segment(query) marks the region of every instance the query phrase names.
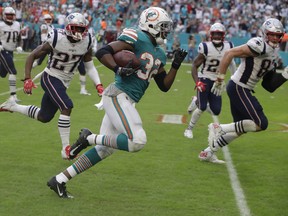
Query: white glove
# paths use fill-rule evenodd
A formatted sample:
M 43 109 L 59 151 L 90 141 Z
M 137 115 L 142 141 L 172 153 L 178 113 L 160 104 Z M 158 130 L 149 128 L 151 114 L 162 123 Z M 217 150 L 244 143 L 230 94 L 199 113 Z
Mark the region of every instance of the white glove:
M 226 87 L 224 80 L 220 82 L 219 81 L 215 81 L 211 89 L 211 92 L 217 96 L 221 96 L 222 92 L 225 91 L 225 87 Z
M 218 73 L 217 75 L 217 79 L 214 83 L 211 89 L 211 92 L 217 96 L 221 96 L 222 93 L 225 89 L 225 84 L 224 80 L 225 78 L 225 74 Z
M 22 46 L 21 48 L 20 46 L 16 48 L 17 53 L 22 53 L 23 51 Z
M 0 51 L 4 50 L 4 48 L 1 44 L 0 47 Z

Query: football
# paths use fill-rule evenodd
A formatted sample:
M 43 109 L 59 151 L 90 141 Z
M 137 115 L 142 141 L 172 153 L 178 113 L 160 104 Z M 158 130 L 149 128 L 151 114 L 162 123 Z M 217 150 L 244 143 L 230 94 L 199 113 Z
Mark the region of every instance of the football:
M 128 50 L 121 50 L 113 55 L 113 57 L 117 65 L 121 67 L 125 67 L 132 59 L 132 67 L 135 68 L 139 67 L 141 63 L 139 59 L 138 59 L 134 53 Z

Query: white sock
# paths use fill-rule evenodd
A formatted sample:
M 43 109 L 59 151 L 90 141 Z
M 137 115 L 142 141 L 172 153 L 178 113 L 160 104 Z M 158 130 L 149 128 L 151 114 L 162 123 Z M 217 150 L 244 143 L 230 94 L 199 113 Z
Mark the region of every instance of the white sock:
M 202 111 L 198 108 L 196 108 L 192 114 L 191 119 L 189 123 L 188 129 L 193 129 L 193 128 L 198 121 L 203 112 L 204 111 Z
M 70 135 L 70 116 L 65 116 L 67 115 L 60 114 L 58 121 L 58 131 L 59 131 L 62 144 L 62 149 L 63 149 L 70 144 L 70 139 L 69 141 Z
M 9 74 L 9 79 L 8 77 L 9 83 L 9 87 L 10 93 L 16 93 L 16 75 L 12 74 Z

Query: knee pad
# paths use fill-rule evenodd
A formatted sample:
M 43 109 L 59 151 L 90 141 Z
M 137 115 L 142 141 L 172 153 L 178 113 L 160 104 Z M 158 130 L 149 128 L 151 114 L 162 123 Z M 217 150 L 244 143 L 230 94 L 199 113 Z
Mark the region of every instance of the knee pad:
M 102 160 L 109 156 L 113 154 L 116 150 L 108 147 L 106 146 L 101 145 L 97 145 L 93 148 L 95 148 L 99 156 Z

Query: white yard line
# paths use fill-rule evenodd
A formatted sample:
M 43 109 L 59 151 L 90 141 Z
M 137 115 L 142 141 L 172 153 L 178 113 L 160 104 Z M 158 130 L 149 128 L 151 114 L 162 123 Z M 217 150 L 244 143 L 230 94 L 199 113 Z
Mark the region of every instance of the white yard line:
M 232 188 L 234 192 L 235 197 L 239 211 L 241 216 L 251 216 L 251 213 L 249 208 L 247 204 L 243 189 L 241 187 L 240 181 L 239 181 L 236 169 L 234 167 L 232 159 L 229 151 L 228 146 L 222 148 L 224 156 L 226 163 L 227 168 L 229 175 Z

